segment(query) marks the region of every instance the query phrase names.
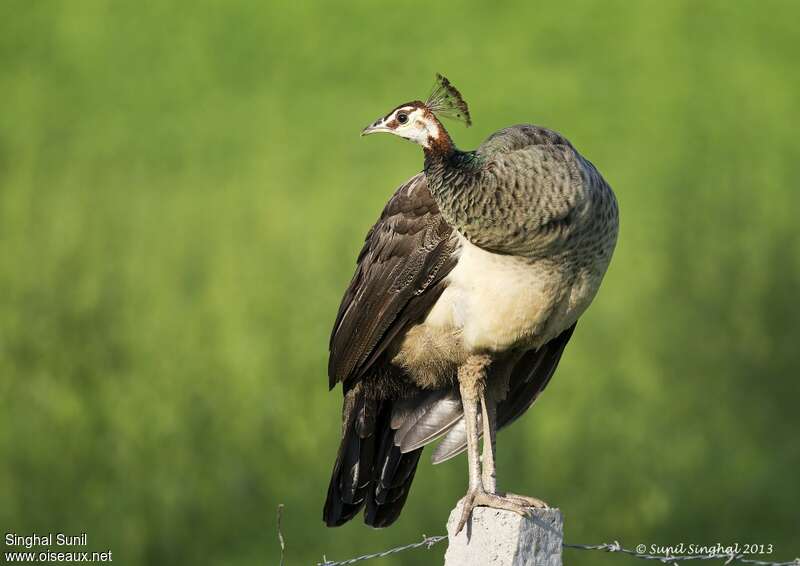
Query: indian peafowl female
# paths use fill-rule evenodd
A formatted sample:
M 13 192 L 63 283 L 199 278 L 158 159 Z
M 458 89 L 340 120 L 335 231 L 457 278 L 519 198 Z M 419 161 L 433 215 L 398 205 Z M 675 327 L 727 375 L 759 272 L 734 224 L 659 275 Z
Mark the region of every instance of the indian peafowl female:
M 462 528 L 475 506 L 486 506 L 528 514 L 530 508 L 547 506 L 541 499 L 498 491 L 495 467 L 496 431 L 517 419 L 532 405 L 551 378 L 577 322 L 598 291 L 614 250 L 618 229 L 618 209 L 614 194 L 599 172 L 562 134 L 536 125 L 517 125 L 497 131 L 472 152 L 457 149 L 439 117 L 451 117 L 471 125 L 469 109 L 457 89 L 441 74 L 429 100 L 404 103 L 363 130 L 362 135 L 386 131 L 423 147 L 425 169 L 398 188 L 366 238 L 353 278 L 342 300 L 331 336 L 329 368 L 330 387 L 341 381 L 344 395 L 342 438 L 329 486 L 323 517 L 328 526 L 342 525 L 365 507 L 365 523 L 377 528 L 396 521 L 405 502 L 424 446 L 441 438 L 431 458 L 437 464 L 467 450 L 468 487 L 458 531 Z

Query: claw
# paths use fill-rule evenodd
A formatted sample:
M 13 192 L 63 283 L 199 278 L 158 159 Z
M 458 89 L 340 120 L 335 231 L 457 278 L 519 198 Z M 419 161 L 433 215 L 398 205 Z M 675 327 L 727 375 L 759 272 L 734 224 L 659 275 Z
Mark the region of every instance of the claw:
M 533 518 L 533 508 L 549 508 L 547 504 L 538 498 L 517 495 L 512 493 L 500 494 L 490 494 L 479 488 L 478 489 L 470 490 L 462 500 L 463 507 L 461 516 L 455 532 L 455 536 L 459 534 L 465 525 L 475 507 L 482 506 L 514 512 L 528 519 Z

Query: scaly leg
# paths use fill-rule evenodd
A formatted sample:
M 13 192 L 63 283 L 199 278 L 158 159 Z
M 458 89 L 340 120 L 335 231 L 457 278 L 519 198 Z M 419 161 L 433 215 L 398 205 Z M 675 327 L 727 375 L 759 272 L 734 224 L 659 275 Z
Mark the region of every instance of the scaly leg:
M 483 487 L 487 493 L 497 494 L 495 458 L 496 448 L 496 403 L 483 391 L 480 396 L 482 412 L 483 433 L 483 449 L 481 462 Z
M 465 394 L 464 387 L 461 387 L 462 395 L 462 402 L 466 427 L 468 467 L 469 475 L 469 491 L 476 490 L 482 488 L 481 473 L 481 465 L 479 451 L 479 437 L 477 425 L 478 418 L 477 407 L 477 400 Z
M 507 492 L 498 492 L 497 487 L 495 459 L 496 450 L 497 414 L 497 404 L 491 397 L 484 392 L 480 396 L 482 411 L 482 420 L 484 424 L 482 466 L 482 480 L 484 489 L 488 493 L 502 496 L 508 499 L 517 501 L 529 507 L 540 508 L 548 508 L 547 503 L 535 497 L 525 496 Z
M 478 403 L 484 396 L 486 369 L 491 361 L 488 356 L 471 356 L 463 366 L 459 368 L 458 374 L 467 438 L 467 454 L 469 470 L 469 489 L 463 500 L 462 515 L 456 529 L 456 534 L 460 533 L 475 506 L 484 506 L 512 511 L 524 516 L 530 516 L 531 512 L 529 506 L 521 501 L 487 492 L 484 486 L 482 478 L 479 448 L 478 419 Z M 490 469 L 490 474 L 494 475 L 494 465 L 493 460 Z M 488 437 L 494 435 L 490 428 Z

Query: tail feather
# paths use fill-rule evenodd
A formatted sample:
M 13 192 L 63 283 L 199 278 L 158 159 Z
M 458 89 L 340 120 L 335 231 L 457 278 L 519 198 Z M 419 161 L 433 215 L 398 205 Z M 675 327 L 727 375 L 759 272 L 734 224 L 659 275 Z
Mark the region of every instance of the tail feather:
M 391 413 L 391 402 L 367 400 L 359 386 L 348 392 L 345 399 L 344 432 L 333 470 L 323 513 L 323 520 L 329 526 L 340 526 L 354 517 L 366 504 L 365 523 L 377 528 L 388 526 L 398 518 L 409 492 L 422 449 L 404 454 L 394 443 L 394 430 L 390 427 Z
M 405 485 L 412 476 L 416 468 L 419 457 L 408 457 L 402 453 L 400 447 L 395 446 L 393 440 L 395 432 L 388 427 L 385 431 L 385 437 L 381 443 L 381 453 L 375 462 L 380 463 L 380 467 L 376 470 L 374 490 L 374 499 L 376 504 L 382 505 L 397 499 L 397 495 L 393 492 Z
M 397 481 L 387 484 L 388 489 L 384 489 L 380 494 L 379 501 L 377 490 L 368 494 L 365 513 L 365 524 L 377 528 L 381 528 L 389 526 L 398 518 L 408 496 L 421 454 L 422 448 L 410 453 L 401 454 L 398 469 L 407 470 L 407 474 L 403 475 L 399 474 Z M 400 453 L 399 448 L 393 446 L 391 451 Z
M 366 430 L 363 419 L 354 418 L 363 413 L 363 401 L 359 400 L 356 406 L 346 418 L 344 433 L 334 467 L 323 512 L 323 519 L 328 526 L 340 526 L 354 517 L 364 504 L 371 471 L 364 463 L 371 461 L 371 456 L 374 452 L 374 435 L 361 436 L 356 429 Z

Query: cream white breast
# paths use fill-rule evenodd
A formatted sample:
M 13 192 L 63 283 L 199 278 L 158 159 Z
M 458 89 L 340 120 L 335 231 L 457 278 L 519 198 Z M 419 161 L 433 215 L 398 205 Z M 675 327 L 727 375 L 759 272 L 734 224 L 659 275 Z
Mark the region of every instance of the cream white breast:
M 439 328 L 453 327 L 459 329 L 462 346 L 467 352 L 490 351 L 504 351 L 515 346 L 536 347 L 555 307 L 562 302 L 569 287 L 563 268 L 550 261 L 533 261 L 523 258 L 489 252 L 473 245 L 461 236 L 461 252 L 458 263 L 448 277 L 448 287 L 424 321 L 424 325 Z
M 503 352 L 512 348 L 531 349 L 542 345 L 573 324 L 586 308 L 596 292 L 599 279 L 570 269 L 563 261 L 535 260 L 494 253 L 481 249 L 459 235 L 461 245 L 457 264 L 447 278 L 447 287 L 422 323 L 411 328 L 394 347 L 392 362 L 410 369 L 418 385 L 435 388 L 445 379 L 452 378 L 454 368 L 464 361 L 469 354 L 479 352 Z

